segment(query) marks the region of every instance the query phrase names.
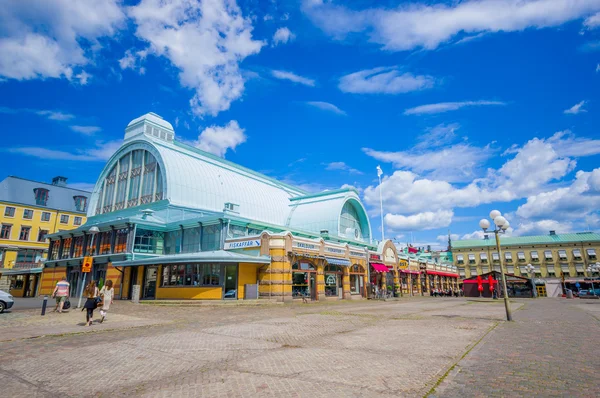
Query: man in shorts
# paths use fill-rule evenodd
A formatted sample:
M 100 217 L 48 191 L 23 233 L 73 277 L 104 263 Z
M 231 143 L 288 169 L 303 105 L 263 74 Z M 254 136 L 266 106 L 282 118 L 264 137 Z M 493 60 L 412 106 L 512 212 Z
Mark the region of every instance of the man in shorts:
M 63 307 L 66 300 L 69 295 L 70 285 L 67 281 L 67 277 L 63 277 L 62 280 L 57 283 L 52 296 L 56 298 L 56 304 L 54 312 L 62 313 Z

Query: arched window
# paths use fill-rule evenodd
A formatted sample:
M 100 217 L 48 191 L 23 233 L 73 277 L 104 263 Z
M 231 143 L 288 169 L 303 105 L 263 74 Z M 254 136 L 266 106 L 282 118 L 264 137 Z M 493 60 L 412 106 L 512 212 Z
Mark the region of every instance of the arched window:
M 295 270 L 315 270 L 315 268 L 313 264 L 308 262 L 298 262 L 300 263 L 295 263 L 292 265 L 292 269 Z
M 138 149 L 125 154 L 118 159 L 102 183 L 99 193 L 96 214 L 109 212 L 151 203 L 163 199 L 163 191 L 162 172 L 155 157 L 148 151 Z
M 368 239 L 369 235 L 368 226 L 361 222 L 361 219 L 366 219 L 366 217 L 360 217 L 359 212 L 360 211 L 352 201 L 347 201 L 343 206 L 340 219 L 340 233 L 350 239 L 359 240 Z
M 350 273 L 359 273 L 363 274 L 364 272 L 364 267 L 360 266 L 362 265 L 354 264 L 356 265 L 352 265 L 352 266 L 350 269 Z
M 343 271 L 341 267 L 334 265 L 328 264 L 327 266 L 326 264 L 324 271 L 327 272 L 334 272 L 343 273 Z

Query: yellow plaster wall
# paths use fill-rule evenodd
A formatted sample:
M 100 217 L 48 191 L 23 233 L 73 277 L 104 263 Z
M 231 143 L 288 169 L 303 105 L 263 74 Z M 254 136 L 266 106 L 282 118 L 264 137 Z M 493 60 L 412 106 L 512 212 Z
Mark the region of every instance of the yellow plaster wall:
M 245 284 L 257 284 L 257 271 L 260 265 L 248 263 L 239 263 L 238 270 L 238 300 L 244 299 L 245 289 Z
M 39 291 L 39 295 L 51 295 L 57 282 L 59 282 L 64 277 L 66 277 L 66 267 L 62 267 L 44 268 L 41 275 L 41 279 Z
M 40 229 L 47 230 L 49 234 L 55 233 L 59 230 L 68 230 L 80 227 L 73 224 L 75 216 L 81 217 L 82 221 L 81 225 L 85 224 L 86 218 L 84 214 L 75 213 L 50 209 L 39 206 L 25 206 L 4 202 L 0 202 L 0 224 L 12 224 L 11 233 L 9 239 L 0 239 L 0 244 L 33 249 L 48 250 L 48 241 L 38 242 L 38 234 Z M 12 268 L 16 259 L 16 252 L 11 252 L 7 251 L 3 260 L 4 267 L 8 268 Z M 20 231 L 22 226 L 27 226 L 31 227 L 29 238 L 27 241 L 19 240 Z M 23 219 L 23 209 L 28 209 L 33 210 L 34 214 L 32 219 Z M 6 207 L 15 207 L 15 213 L 13 217 L 4 216 Z M 69 215 L 69 222 L 65 224 L 60 223 L 60 215 Z M 50 213 L 50 221 L 42 221 L 42 212 Z M 26 194 L 34 194 L 28 191 Z
M 212 299 L 221 300 L 223 292 L 221 287 L 186 287 L 182 288 L 174 287 L 167 287 L 163 288 L 156 288 L 156 299 Z

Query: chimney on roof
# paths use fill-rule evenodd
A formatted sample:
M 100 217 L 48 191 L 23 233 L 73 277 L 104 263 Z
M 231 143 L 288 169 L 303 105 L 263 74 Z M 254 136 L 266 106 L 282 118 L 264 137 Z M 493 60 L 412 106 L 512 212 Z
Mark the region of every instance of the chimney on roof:
M 62 176 L 57 176 L 52 179 L 52 185 L 62 187 L 66 187 L 67 185 L 67 178 Z
M 427 245 L 427 251 L 430 252 L 431 252 L 431 245 Z
M 549 235 L 553 236 L 556 235 L 556 231 L 554 230 L 550 230 L 549 233 Z

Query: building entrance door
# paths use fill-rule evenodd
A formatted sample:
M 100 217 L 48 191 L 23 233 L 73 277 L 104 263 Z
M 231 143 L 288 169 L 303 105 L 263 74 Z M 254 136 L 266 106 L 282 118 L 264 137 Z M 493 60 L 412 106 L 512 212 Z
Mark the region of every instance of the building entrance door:
M 79 286 L 80 272 L 78 269 L 71 269 L 67 276 L 69 285 L 70 295 L 72 297 L 79 297 L 79 294 L 81 290 L 81 287 Z
M 237 290 L 237 265 L 225 265 L 224 269 L 225 267 L 224 275 L 225 273 L 224 292 L 223 299 L 237 299 L 238 295 Z
M 316 272 L 309 272 L 308 274 L 309 278 L 309 282 L 310 294 L 311 300 L 317 300 L 317 287 L 316 276 Z
M 156 295 L 156 287 L 158 266 L 147 266 L 145 270 L 144 286 L 143 295 L 142 299 L 155 299 Z

